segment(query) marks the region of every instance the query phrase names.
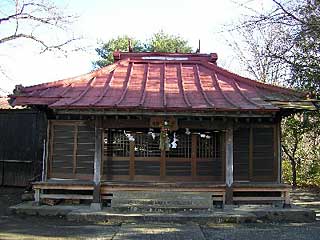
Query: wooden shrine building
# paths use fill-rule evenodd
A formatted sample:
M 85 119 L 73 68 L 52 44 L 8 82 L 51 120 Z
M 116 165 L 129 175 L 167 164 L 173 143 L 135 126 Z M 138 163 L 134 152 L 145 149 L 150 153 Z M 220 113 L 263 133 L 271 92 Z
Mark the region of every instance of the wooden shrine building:
M 46 113 L 48 121 L 46 158 L 43 175 L 43 181 L 35 183 L 36 201 L 46 198 L 81 199 L 100 204 L 106 199 L 112 204 L 112 197 L 116 192 L 127 191 L 152 191 L 201 192 L 210 193 L 213 200 L 231 203 L 254 200 L 282 200 L 289 204 L 288 192 L 289 187 L 281 183 L 280 121 L 282 117 L 300 109 L 315 109 L 312 100 L 306 100 L 304 94 L 292 90 L 247 79 L 217 66 L 217 54 L 145 53 L 130 53 L 114 52 L 115 63 L 111 65 L 81 76 L 23 88 L 11 96 L 15 105 L 26 105 L 34 107 Z

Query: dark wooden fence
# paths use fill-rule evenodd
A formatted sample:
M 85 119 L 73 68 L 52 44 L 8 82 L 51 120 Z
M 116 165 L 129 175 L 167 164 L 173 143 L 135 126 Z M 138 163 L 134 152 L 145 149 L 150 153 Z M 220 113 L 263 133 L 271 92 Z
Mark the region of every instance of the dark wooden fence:
M 46 134 L 46 122 L 45 115 L 37 111 L 22 109 L 11 109 L 7 110 L 0 110 L 0 186 L 26 186 L 29 181 L 41 175 L 42 168 L 43 144 Z

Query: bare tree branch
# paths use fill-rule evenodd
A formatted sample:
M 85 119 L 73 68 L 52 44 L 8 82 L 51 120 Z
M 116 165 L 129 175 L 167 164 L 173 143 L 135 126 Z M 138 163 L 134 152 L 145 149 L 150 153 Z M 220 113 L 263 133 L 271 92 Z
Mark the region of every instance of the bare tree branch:
M 276 0 L 272 0 L 275 4 L 279 6 L 282 11 L 293 19 L 301 23 L 302 24 L 306 24 L 306 22 L 301 19 L 293 14 L 294 13 L 289 12 L 280 2 Z
M 67 27 L 78 17 L 74 15 L 66 14 L 53 3 L 54 2 L 39 0 L 28 0 L 21 2 L 18 0 L 13 0 L 15 6 L 11 9 L 15 12 L 1 18 L 0 19 L 0 27 L 15 20 L 14 30 L 6 35 L 2 34 L 0 38 L 0 45 L 18 39 L 29 39 L 43 47 L 42 52 L 55 49 L 60 51 L 65 46 L 74 41 L 80 39 L 72 36 L 65 36 L 55 42 L 51 39 L 45 39 L 41 33 L 35 34 L 35 29 L 40 28 L 42 32 L 45 27 L 55 33 L 57 29 L 60 29 L 64 35 L 70 35 Z

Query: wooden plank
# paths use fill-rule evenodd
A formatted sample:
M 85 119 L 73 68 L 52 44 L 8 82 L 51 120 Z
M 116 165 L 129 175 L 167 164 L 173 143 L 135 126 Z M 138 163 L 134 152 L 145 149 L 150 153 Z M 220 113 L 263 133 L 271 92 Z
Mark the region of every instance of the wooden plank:
M 72 176 L 72 174 L 61 173 L 59 172 L 54 172 L 51 177 L 54 178 L 59 178 L 68 180 L 72 179 L 83 180 L 91 180 L 92 182 L 93 176 L 92 174 L 80 174 L 78 173 Z
M 58 125 L 56 126 L 63 125 L 61 126 L 65 125 L 74 126 L 74 124 L 85 126 L 85 121 L 75 120 L 50 120 L 53 125 Z
M 255 187 L 249 188 L 241 188 L 233 187 L 233 192 L 289 192 L 289 189 L 279 188 L 273 187 L 275 188 L 269 187 L 271 188 L 253 188 Z
M 125 186 L 121 187 L 113 186 L 102 186 L 101 191 L 102 194 L 106 194 L 114 192 L 123 191 L 141 191 L 160 192 L 169 192 L 167 191 L 174 192 L 224 192 L 227 190 L 223 189 L 201 188 L 165 188 L 145 187 L 135 187 Z
M 130 154 L 129 171 L 130 179 L 132 180 L 134 179 L 135 171 L 135 143 L 134 141 L 130 141 Z
M 194 134 L 192 136 L 192 140 L 191 157 L 191 173 L 193 178 L 195 178 L 197 174 L 197 138 L 198 136 Z
M 77 199 L 92 200 L 93 198 L 93 196 L 92 195 L 76 194 L 40 194 L 40 199 L 46 199 L 44 198 L 53 199 Z
M 104 127 L 107 128 L 121 129 L 124 128 L 149 128 L 149 121 L 146 117 L 146 119 L 139 120 L 141 119 L 118 119 L 116 122 L 115 119 L 105 119 L 103 122 Z
M 286 199 L 283 197 L 233 197 L 233 200 L 236 201 L 283 201 Z
M 41 189 L 46 190 L 93 190 L 93 186 L 78 185 L 72 186 L 74 185 L 33 185 L 33 189 L 37 190 Z

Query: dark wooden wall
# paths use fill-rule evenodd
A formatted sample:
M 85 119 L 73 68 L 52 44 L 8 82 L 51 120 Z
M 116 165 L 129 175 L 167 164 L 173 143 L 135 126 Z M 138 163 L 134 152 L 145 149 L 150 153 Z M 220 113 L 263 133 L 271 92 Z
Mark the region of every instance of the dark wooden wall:
M 0 184 L 6 186 L 26 186 L 30 180 L 40 176 L 42 171 L 43 141 L 46 135 L 46 119 L 44 114 L 37 111 L 22 109 L 24 110 L 0 110 Z
M 278 138 L 275 124 L 265 125 L 254 124 L 240 127 L 234 131 L 234 181 L 242 181 L 273 182 L 277 181 L 278 167 Z

